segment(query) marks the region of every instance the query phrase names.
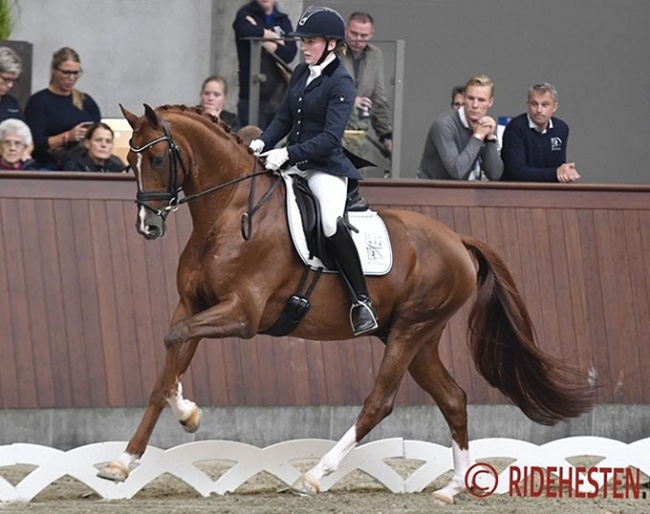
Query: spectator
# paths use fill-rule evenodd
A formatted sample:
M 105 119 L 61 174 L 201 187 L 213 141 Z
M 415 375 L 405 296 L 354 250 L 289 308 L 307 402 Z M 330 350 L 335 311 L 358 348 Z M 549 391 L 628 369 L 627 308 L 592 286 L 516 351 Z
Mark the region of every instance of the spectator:
M 418 174 L 418 178 L 433 179 L 490 180 L 497 180 L 501 177 L 503 166 L 499 153 L 496 135 L 496 121 L 486 113 L 493 104 L 494 86 L 492 80 L 483 74 L 470 79 L 466 84 L 463 105 L 460 109 L 445 112 L 434 121 L 428 133 Z
M 249 87 L 251 52 L 251 40 L 244 39 L 253 37 L 270 39 L 262 43 L 261 72 L 266 78 L 260 85 L 259 108 L 259 119 L 257 124 L 264 130 L 277 111 L 287 87 L 286 69 L 279 61 L 289 65 L 297 53 L 296 41 L 281 39 L 294 30 L 288 15 L 280 11 L 275 0 L 252 0 L 238 10 L 233 26 L 235 33 L 239 70 L 238 74 L 239 82 L 238 115 L 242 126 L 251 123 L 249 119 Z
M 205 113 L 218 117 L 236 131 L 240 128 L 240 123 L 237 114 L 225 110 L 228 97 L 228 84 L 224 77 L 218 75 L 214 75 L 205 79 L 202 86 L 200 94 L 200 106 Z
M 262 132 L 260 128 L 254 125 L 247 125 L 240 128 L 236 133 L 241 137 L 245 144 L 249 144 L 253 140 L 258 138 L 261 136 Z
M 451 99 L 451 108 L 457 110 L 464 105 L 463 104 L 465 88 L 463 85 L 459 85 L 452 88 Z
M 6 119 L 12 118 L 23 119 L 22 110 L 17 99 L 9 93 L 18 79 L 22 70 L 22 61 L 18 55 L 11 49 L 7 47 L 0 47 L 0 122 Z
M 569 183 L 578 180 L 580 176 L 576 169 L 575 163 L 566 161 L 569 128 L 565 122 L 553 116 L 558 107 L 557 92 L 554 86 L 548 83 L 540 83 L 529 87 L 526 112 L 512 119 L 506 126 L 503 135 L 503 147 L 501 154 L 504 165 L 503 180 Z
M 62 163 L 61 169 L 65 171 L 108 172 L 124 172 L 127 166 L 122 162 L 120 158 L 112 154 L 114 135 L 113 131 L 109 125 L 103 122 L 97 122 L 88 127 L 83 141 L 84 147 L 83 153 L 73 156 Z
M 27 152 L 32 142 L 32 136 L 29 127 L 20 119 L 10 118 L 0 122 L 0 169 L 5 170 L 34 170 L 38 169 L 36 162 L 31 158 Z
M 375 158 L 371 153 L 372 148 L 368 143 L 367 132 L 371 126 L 385 149 L 384 155 L 389 155 L 392 150 L 392 124 L 390 108 L 386 96 L 384 82 L 383 55 L 381 49 L 368 42 L 374 37 L 374 21 L 371 15 L 365 12 L 358 11 L 351 14 L 346 25 L 346 42 L 348 51 L 341 58 L 343 64 L 355 81 L 357 92 L 353 110 L 343 138 L 345 146 L 356 154 L 371 161 Z
M 100 121 L 101 117 L 99 107 L 89 95 L 78 90 L 75 85 L 83 72 L 77 52 L 67 46 L 56 51 L 53 55 L 51 65 L 51 74 L 49 87 L 34 94 L 29 98 L 25 110 L 25 118 L 33 134 L 35 147 L 34 156 L 41 166 L 48 169 L 59 169 L 62 162 L 83 151 L 82 142 L 89 124 Z

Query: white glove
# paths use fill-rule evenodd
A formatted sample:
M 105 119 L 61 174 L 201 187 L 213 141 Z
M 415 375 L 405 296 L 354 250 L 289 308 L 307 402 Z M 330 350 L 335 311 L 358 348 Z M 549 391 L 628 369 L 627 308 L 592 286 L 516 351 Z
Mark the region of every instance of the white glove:
M 250 140 L 249 147 L 253 152 L 254 155 L 259 156 L 264 148 L 265 144 L 261 139 L 255 139 L 251 141 Z
M 282 148 L 269 150 L 260 156 L 266 157 L 265 168 L 268 170 L 277 171 L 283 164 L 289 160 L 288 148 L 284 147 Z

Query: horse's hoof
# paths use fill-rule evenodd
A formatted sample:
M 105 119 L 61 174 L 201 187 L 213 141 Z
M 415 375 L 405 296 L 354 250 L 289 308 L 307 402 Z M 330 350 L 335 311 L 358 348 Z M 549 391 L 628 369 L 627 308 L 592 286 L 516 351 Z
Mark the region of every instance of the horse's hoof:
M 118 461 L 112 461 L 102 469 L 98 471 L 97 476 L 104 479 L 110 480 L 114 482 L 124 482 L 129 475 L 129 470 L 122 462 Z
M 194 405 L 192 412 L 185 418 L 179 421 L 183 428 L 187 433 L 193 434 L 199 429 L 202 417 L 202 413 L 201 409 Z
M 454 503 L 454 499 L 439 491 L 437 491 L 432 493 L 432 497 L 434 501 L 437 505 L 446 506 L 455 504 Z
M 302 475 L 291 487 L 291 491 L 295 494 L 301 496 L 315 497 L 320 491 L 320 487 L 318 481 L 307 475 Z

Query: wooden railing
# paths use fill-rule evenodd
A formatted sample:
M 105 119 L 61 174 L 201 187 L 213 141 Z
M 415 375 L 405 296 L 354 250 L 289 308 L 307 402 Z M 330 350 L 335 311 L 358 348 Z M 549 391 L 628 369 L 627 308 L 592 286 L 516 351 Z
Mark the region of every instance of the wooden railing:
M 168 234 L 161 240 L 148 242 L 135 233 L 135 185 L 131 175 L 27 172 L 0 174 L 0 408 L 142 406 L 164 361 L 163 335 L 177 298 L 175 278 L 176 262 L 192 226 L 186 207 L 168 218 Z M 624 186 L 443 182 L 408 180 L 366 180 L 361 191 L 376 209 L 386 207 L 415 210 L 436 218 L 458 231 L 483 239 L 499 251 L 508 264 L 530 309 L 543 349 L 579 367 L 597 383 L 599 403 L 649 403 L 650 397 L 650 288 L 650 187 Z M 184 380 L 185 393 L 202 405 L 328 405 L 359 404 L 369 391 L 384 347 L 370 336 L 352 341 L 328 342 L 258 336 L 251 340 L 204 340 Z M 505 401 L 476 374 L 466 347 L 466 318 L 463 310 L 447 328 L 440 345 L 441 356 L 473 403 L 501 403 Z M 407 404 L 432 403 L 409 378 L 400 389 L 398 401 Z

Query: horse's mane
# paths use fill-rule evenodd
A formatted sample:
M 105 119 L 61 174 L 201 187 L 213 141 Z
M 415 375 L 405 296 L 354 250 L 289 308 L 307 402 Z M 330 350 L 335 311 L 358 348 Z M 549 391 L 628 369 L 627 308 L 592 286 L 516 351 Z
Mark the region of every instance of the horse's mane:
M 226 123 L 217 116 L 207 114 L 201 106 L 189 106 L 181 104 L 175 105 L 165 104 L 156 108 L 155 111 L 163 111 L 173 113 L 178 113 L 192 116 L 192 118 L 200 121 L 214 132 L 220 136 L 227 139 L 231 139 L 239 145 L 243 145 L 244 142 L 242 138 L 237 132 L 233 131 L 232 127 Z

